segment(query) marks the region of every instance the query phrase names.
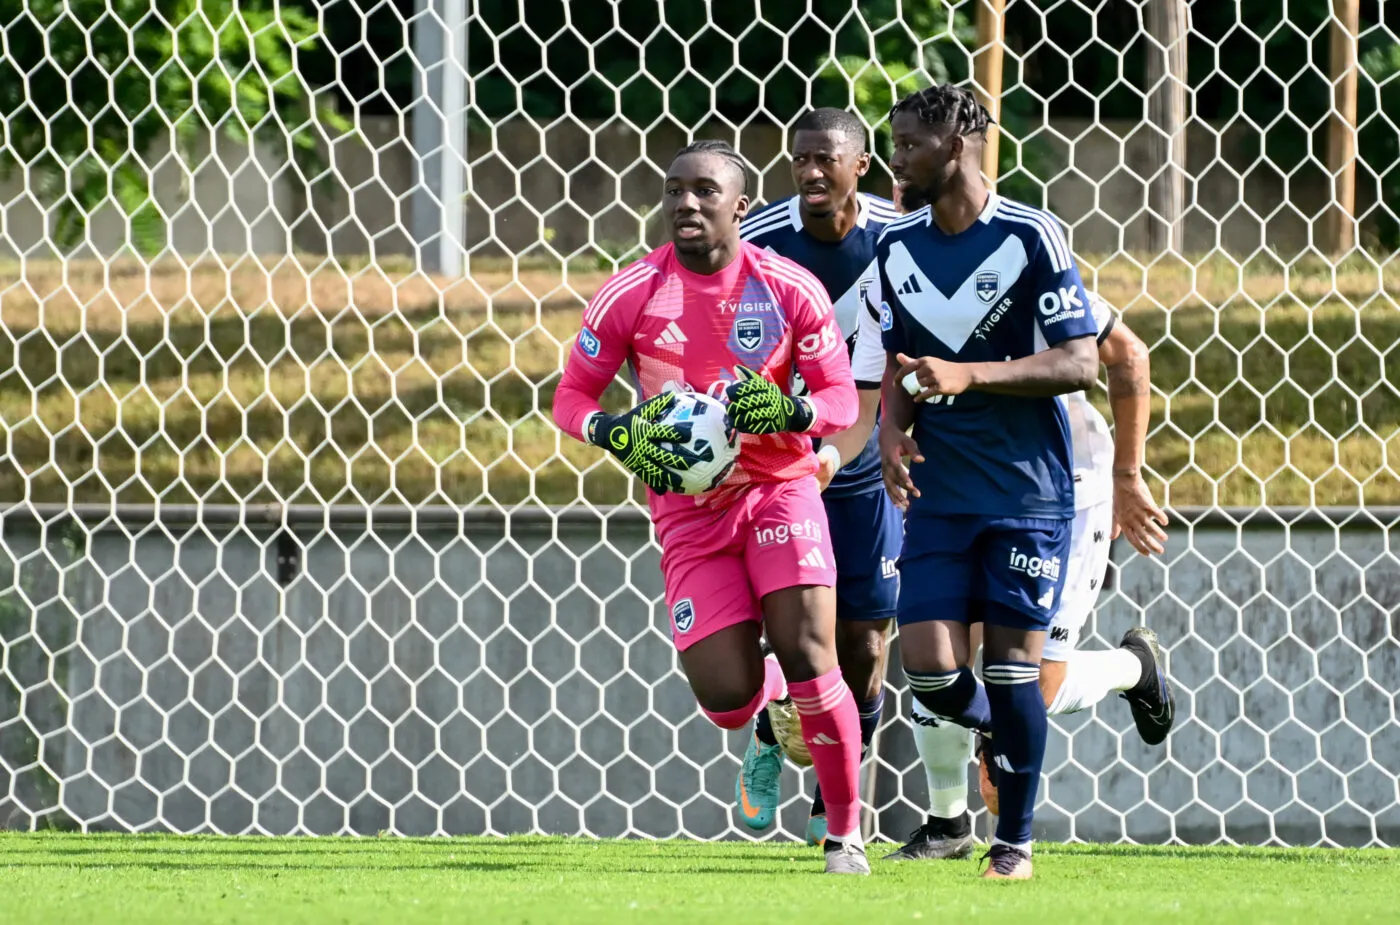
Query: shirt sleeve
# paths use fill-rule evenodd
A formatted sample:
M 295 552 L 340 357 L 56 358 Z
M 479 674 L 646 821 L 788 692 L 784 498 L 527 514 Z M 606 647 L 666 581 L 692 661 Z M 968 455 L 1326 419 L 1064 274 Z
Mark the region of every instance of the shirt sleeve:
M 823 286 L 814 276 L 794 264 L 774 273 L 785 282 L 789 297 L 785 300 L 793 335 L 793 363 L 809 389 L 807 400 L 813 404 L 816 419 L 808 432 L 813 437 L 825 436 L 845 429 L 855 422 L 859 405 L 845 343 L 835 319 L 835 312 Z
M 879 307 L 870 303 L 869 294 L 879 289 L 878 276 L 867 291 L 867 297 L 859 307 L 856 336 L 851 359 L 852 374 L 858 389 L 868 389 L 879 388 L 886 365 L 886 358 L 879 318 Z
M 1097 327 L 1097 343 L 1102 344 L 1107 338 L 1116 322 L 1116 310 L 1110 303 L 1095 291 L 1088 291 L 1090 310 Z
M 1035 301 L 1037 322 L 1047 345 L 1053 346 L 1068 340 L 1099 333 L 1090 309 L 1088 293 L 1056 220 L 1047 213 L 1041 213 L 1041 220 L 1036 223 L 1040 233 L 1040 245 L 1034 254 L 1032 267 L 1033 297 Z
M 583 324 L 572 345 L 553 403 L 552 412 L 557 427 L 574 438 L 587 442 L 583 429 L 589 415 L 602 410 L 598 401 L 628 357 L 630 334 L 624 319 L 630 315 L 627 296 L 615 294 L 606 282 L 590 302 L 583 315 Z

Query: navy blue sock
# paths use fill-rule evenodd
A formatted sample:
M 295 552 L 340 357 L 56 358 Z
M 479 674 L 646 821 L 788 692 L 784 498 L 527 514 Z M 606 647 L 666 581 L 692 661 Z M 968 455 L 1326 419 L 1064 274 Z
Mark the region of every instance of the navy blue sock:
M 880 721 L 884 698 L 883 688 L 878 695 L 870 700 L 857 702 L 860 721 L 863 759 L 867 754 Z M 811 815 L 819 815 L 826 811 L 819 784 L 814 791 Z
M 999 770 L 997 787 L 1000 810 L 995 836 L 997 841 L 1013 845 L 1023 845 L 1032 841 L 1032 820 L 1048 732 L 1047 711 L 1038 685 L 1039 666 L 1032 663 L 986 659 L 984 669 L 987 694 L 991 707 L 995 761 Z
M 873 739 L 874 734 L 880 723 L 884 698 L 884 692 L 882 688 L 877 696 L 867 701 L 858 701 L 857 704 L 863 748 L 868 749 Z
M 915 697 L 935 715 L 970 729 L 986 733 L 993 729 L 987 691 L 969 668 L 963 667 L 956 671 L 923 673 L 905 670 L 909 685 Z
M 755 720 L 755 733 L 759 741 L 769 746 L 777 745 L 777 741 L 768 712 L 766 707 L 759 710 Z

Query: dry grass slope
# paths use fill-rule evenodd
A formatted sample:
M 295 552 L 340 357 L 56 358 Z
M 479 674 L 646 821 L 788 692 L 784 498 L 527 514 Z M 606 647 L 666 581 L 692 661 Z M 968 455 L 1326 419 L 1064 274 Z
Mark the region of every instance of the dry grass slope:
M 246 260 L 154 265 L 40 264 L 0 267 L 0 427 L 7 451 L 0 465 L 0 501 L 434 503 L 615 502 L 637 491 L 601 453 L 559 436 L 548 417 L 554 386 L 585 299 L 606 277 L 606 272 L 534 265 L 476 267 L 471 279 L 445 282 L 395 268 Z M 1400 504 L 1400 394 L 1387 375 L 1400 359 L 1400 270 L 1359 260 L 1341 266 L 1167 262 L 1147 266 L 1122 258 L 1086 267 L 1086 278 L 1125 311 L 1127 321 L 1153 348 L 1154 414 L 1148 459 L 1169 504 Z M 628 393 L 617 384 L 605 401 L 621 407 Z

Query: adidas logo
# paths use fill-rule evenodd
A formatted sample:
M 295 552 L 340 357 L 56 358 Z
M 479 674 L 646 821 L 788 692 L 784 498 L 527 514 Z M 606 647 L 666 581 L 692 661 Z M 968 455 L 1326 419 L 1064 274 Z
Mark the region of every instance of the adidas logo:
M 914 294 L 922 292 L 922 288 L 919 284 L 915 274 L 911 274 L 901 285 L 897 291 L 901 294 Z
M 813 548 L 799 560 L 799 564 L 807 567 L 821 569 L 825 570 L 828 567 L 820 548 Z
M 812 745 L 819 745 L 832 746 L 840 744 L 825 733 L 819 733 L 807 744 Z
M 661 333 L 653 342 L 654 346 L 672 345 L 687 342 L 688 339 L 683 332 L 674 321 L 670 321 Z

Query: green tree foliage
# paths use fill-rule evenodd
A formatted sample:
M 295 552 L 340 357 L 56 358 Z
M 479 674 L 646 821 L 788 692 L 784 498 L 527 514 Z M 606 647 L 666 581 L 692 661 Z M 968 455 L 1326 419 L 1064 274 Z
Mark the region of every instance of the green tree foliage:
M 265 0 L 27 0 L 24 12 L 5 21 L 0 69 L 0 111 L 4 125 L 4 143 L 0 150 L 0 174 L 25 169 L 42 204 L 53 210 L 52 238 L 63 249 L 80 242 L 91 214 L 111 202 L 127 217 L 132 245 L 147 254 L 166 246 L 166 218 L 152 199 L 150 168 L 141 158 L 164 138 L 183 151 L 203 132 L 238 138 L 263 137 L 287 143 L 290 156 L 312 162 L 321 130 L 344 131 L 349 124 L 311 98 L 297 72 L 298 55 L 315 47 L 317 27 L 313 19 Z

